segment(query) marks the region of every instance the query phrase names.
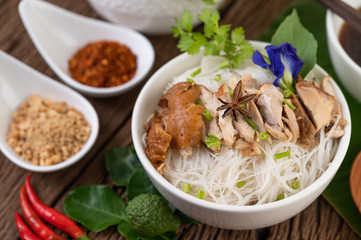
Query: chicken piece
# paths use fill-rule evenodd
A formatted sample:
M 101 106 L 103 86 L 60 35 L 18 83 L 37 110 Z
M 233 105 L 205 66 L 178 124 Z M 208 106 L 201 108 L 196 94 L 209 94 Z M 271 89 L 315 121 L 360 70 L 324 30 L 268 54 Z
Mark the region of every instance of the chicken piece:
M 159 101 L 158 105 L 163 108 L 168 108 L 172 110 L 185 108 L 193 104 L 199 98 L 200 92 L 200 86 L 198 85 L 187 82 L 179 82 L 171 87 L 162 97 Z
M 331 79 L 330 75 L 328 75 L 324 77 L 321 82 L 321 88 L 323 91 L 336 98 L 336 95 L 334 90 L 329 80 Z M 342 113 L 340 103 L 335 99 L 332 109 L 331 114 L 331 116 L 333 116 L 337 115 L 342 116 Z M 335 118 L 332 118 L 330 122 L 329 126 L 331 126 L 334 124 L 335 120 Z
M 290 130 L 292 134 L 292 137 L 291 142 L 297 143 L 296 142 L 300 135 L 299 131 L 299 127 L 297 121 L 294 111 L 286 104 L 283 105 L 284 117 L 282 117 L 282 119 L 286 124 Z
M 166 119 L 165 130 L 172 136 L 171 147 L 179 149 L 189 146 L 199 146 L 201 142 L 203 127 L 202 113 L 204 109 L 204 106 L 198 105 L 193 105 L 185 109 L 181 109 L 173 111 L 170 111 Z
M 148 121 L 145 125 L 144 128 L 146 133 L 148 133 L 152 126 L 156 123 L 161 123 L 161 118 L 160 114 L 156 111 L 155 111 L 151 118 Z
M 208 139 L 208 134 L 210 133 L 216 136 L 219 140 L 223 140 L 223 135 L 217 123 L 218 115 L 218 111 L 217 113 L 216 109 L 219 105 L 219 102 L 215 94 L 209 91 L 206 87 L 200 85 L 201 91 L 200 99 L 206 109 L 208 109 L 212 116 L 212 120 L 204 120 L 204 127 L 205 131 L 203 131 L 202 142 L 206 143 L 207 137 Z M 219 152 L 221 148 L 219 147 L 211 147 L 210 149 L 215 152 Z
M 225 145 L 229 148 L 233 148 L 232 147 L 235 141 L 237 132 L 234 128 L 232 122 L 233 116 L 231 115 L 226 116 L 225 118 L 221 117 L 223 114 L 225 110 L 221 110 L 220 112 L 219 110 L 219 117 L 220 115 L 218 122 L 219 127 L 222 132 L 223 139 L 224 145 Z M 223 84 L 218 90 L 216 94 L 216 96 L 224 101 L 228 102 L 232 101 L 229 93 L 230 89 L 226 84 Z M 219 106 L 223 103 L 219 102 Z
M 292 103 L 296 108 L 294 111 L 299 128 L 300 132 L 300 136 L 298 139 L 298 144 L 304 147 L 308 148 L 312 148 L 317 145 L 318 140 L 315 136 L 317 132 L 308 116 L 300 102 L 297 96 L 298 95 L 292 94 L 291 98 L 292 102 Z
M 257 103 L 260 108 L 261 115 L 263 116 L 265 129 L 275 138 L 282 141 L 289 141 L 292 139 L 292 135 L 288 128 L 283 124 L 282 119 L 282 107 L 283 95 L 272 83 L 266 83 L 261 86 L 260 90 L 261 94 L 257 101 Z
M 241 151 L 243 156 L 251 156 L 262 155 L 262 151 L 261 150 L 256 143 L 250 143 L 246 141 L 243 139 L 237 139 L 234 145 L 235 149 L 237 149 Z
M 323 126 L 329 123 L 333 106 L 335 99 L 330 95 L 320 89 L 313 84 L 306 81 L 296 83 L 296 89 L 298 94 L 309 114 L 316 130 L 316 132 L 320 130 Z
M 252 100 L 247 103 L 247 109 L 253 122 L 257 125 L 257 131 L 262 132 L 266 132 L 266 129 L 265 129 L 263 120 L 261 115 L 256 105 L 253 100 Z M 272 144 L 272 140 L 271 137 L 269 137 L 265 140 L 270 144 Z
M 343 136 L 344 135 L 344 131 L 342 126 L 338 125 L 337 125 L 335 129 L 330 136 L 330 138 L 339 138 Z M 330 130 L 328 130 L 325 134 L 326 138 L 330 133 Z
M 252 78 L 252 77 L 250 74 L 246 73 L 244 74 L 243 74 L 241 78 L 238 77 L 234 75 L 231 78 L 229 82 L 229 87 L 230 85 L 231 89 L 234 89 L 239 81 L 242 81 L 242 95 L 257 94 L 258 96 L 259 92 L 259 89 L 260 85 L 256 79 Z
M 254 130 L 244 118 L 241 114 L 237 112 L 236 114 L 238 119 L 236 122 L 233 118 L 232 124 L 233 122 L 233 126 L 238 132 L 240 137 L 246 140 L 248 142 L 253 144 L 255 132 Z
M 145 151 L 148 157 L 151 161 L 153 163 L 158 166 L 160 164 L 164 162 L 164 160 L 167 156 L 167 150 L 170 144 L 172 138 L 170 134 L 163 130 L 159 123 L 155 123 L 150 129 L 147 136 L 146 142 L 146 146 Z
M 324 77 L 321 81 L 321 89 L 330 95 L 336 97 L 335 92 L 330 82 L 329 81 L 331 77 L 332 76 L 328 75 Z

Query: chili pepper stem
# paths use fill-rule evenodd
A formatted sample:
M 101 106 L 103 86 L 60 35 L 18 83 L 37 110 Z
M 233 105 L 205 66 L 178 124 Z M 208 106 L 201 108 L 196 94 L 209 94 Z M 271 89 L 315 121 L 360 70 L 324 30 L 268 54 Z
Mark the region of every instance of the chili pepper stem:
M 75 239 L 78 237 L 83 237 L 86 235 L 79 226 L 75 222 L 65 215 L 61 213 L 55 209 L 48 206 L 43 203 L 38 197 L 32 187 L 30 181 L 31 175 L 27 175 L 25 183 L 25 187 L 27 195 L 31 204 L 40 217 L 46 221 L 53 225 L 60 230 L 68 234 Z

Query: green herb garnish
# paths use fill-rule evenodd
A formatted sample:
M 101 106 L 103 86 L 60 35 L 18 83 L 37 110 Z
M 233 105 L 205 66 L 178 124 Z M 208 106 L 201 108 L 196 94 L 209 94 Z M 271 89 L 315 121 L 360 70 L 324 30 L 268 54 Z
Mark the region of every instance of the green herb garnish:
M 216 76 L 214 78 L 215 81 L 218 82 L 221 80 L 221 75 L 220 74 L 216 74 Z
M 208 137 L 206 140 L 206 144 L 208 148 L 215 147 L 220 147 L 221 143 L 219 139 L 214 135 L 210 133 L 209 132 Z
M 284 199 L 285 197 L 283 194 L 279 194 L 276 199 L 276 201 L 278 201 Z
M 196 197 L 200 199 L 204 199 L 205 195 L 205 191 L 200 189 L 198 189 L 197 194 L 197 196 Z
M 194 80 L 190 78 L 187 78 L 187 82 L 192 83 L 194 83 Z
M 262 132 L 258 134 L 259 139 L 264 140 L 268 138 L 268 133 L 266 132 Z
M 243 181 L 239 181 L 238 183 L 237 181 L 237 186 L 238 188 L 242 188 L 245 184 L 245 182 Z
M 253 129 L 257 130 L 258 126 L 249 118 L 245 117 L 247 118 L 245 118 L 246 120 L 250 125 Z
M 189 11 L 185 10 L 180 19 L 175 18 L 176 26 L 172 27 L 173 36 L 180 39 L 177 46 L 181 51 L 193 55 L 199 53 L 201 47 L 204 47 L 204 55 L 223 56 L 226 60 L 220 64 L 219 68 L 224 68 L 229 67 L 236 68 L 244 62 L 245 58 L 250 58 L 254 52 L 253 48 L 249 42 L 245 40 L 244 31 L 242 27 L 238 27 L 229 33 L 231 25 L 219 25 L 220 15 L 217 10 L 207 9 L 203 9 L 201 13 L 198 16 L 198 20 L 204 23 L 204 33 L 197 32 L 193 32 L 193 17 Z
M 289 102 L 285 99 L 284 98 L 283 103 L 287 105 L 293 110 L 294 110 L 297 108 Z
M 189 183 L 185 183 L 184 185 L 183 183 L 183 189 L 182 187 L 183 191 L 183 192 L 188 193 L 190 193 L 190 187 L 191 187 Z
M 191 72 L 191 77 L 195 77 L 196 76 L 200 73 L 201 73 L 201 68 L 198 68 L 197 70 L 192 73 Z
M 291 187 L 294 189 L 298 189 L 300 186 L 300 182 L 298 181 L 294 181 L 293 183 L 292 181 Z
M 286 151 L 281 153 L 275 154 L 275 158 L 276 160 L 286 157 L 290 156 L 290 151 Z
M 229 90 L 229 93 L 231 97 L 233 97 L 234 91 L 234 89 L 230 89 L 232 90 Z
M 209 121 L 210 121 L 214 118 L 213 117 L 209 110 L 207 109 L 205 109 L 202 113 L 205 119 Z
M 285 89 L 284 91 L 283 89 L 283 94 L 285 98 L 287 98 L 291 97 L 291 96 L 293 92 L 289 89 Z

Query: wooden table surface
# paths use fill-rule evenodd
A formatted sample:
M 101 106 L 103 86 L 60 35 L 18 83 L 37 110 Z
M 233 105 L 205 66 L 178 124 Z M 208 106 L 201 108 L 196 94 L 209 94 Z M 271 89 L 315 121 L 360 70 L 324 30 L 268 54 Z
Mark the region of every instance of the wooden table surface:
M 47 174 L 33 173 L 32 181 L 41 199 L 47 204 L 63 212 L 63 201 L 69 191 L 81 185 L 96 184 L 111 184 L 105 169 L 104 154 L 106 150 L 116 146 L 127 146 L 132 145 L 131 130 L 131 116 L 134 102 L 142 86 L 140 86 L 130 92 L 118 97 L 103 99 L 88 98 L 98 112 L 100 123 L 100 129 L 98 138 L 93 148 L 80 162 L 64 170 Z M 244 231 L 235 231 L 215 228 L 207 225 L 195 226 L 182 226 L 178 233 L 178 239 L 359 239 L 359 237 L 338 214 L 332 206 L 321 196 L 306 209 L 294 217 L 277 225 L 263 229 Z M 0 0 L 0 49 L 54 79 L 59 79 L 41 57 L 30 39 L 21 21 L 18 11 L 19 0 Z M 292 0 L 275 0 L 271 1 L 259 0 L 233 0 L 222 13 L 222 23 L 230 23 L 234 26 L 244 26 L 247 39 L 258 39 L 262 33 L 272 22 L 275 18 Z M 13 214 L 20 211 L 18 196 L 19 189 L 24 182 L 25 176 L 30 172 L 15 165 L 0 153 L 0 239 L 19 239 L 19 237 L 14 220 Z M 146 79 L 166 62 L 180 53 L 176 47 L 177 40 L 170 36 L 147 36 L 153 44 L 156 54 L 155 63 L 151 72 Z M 85 0 L 70 1 L 52 0 L 50 2 L 77 13 L 94 18 L 100 18 L 91 8 Z M 114 226 L 100 233 L 87 233 L 91 239 L 125 239 L 117 232 Z

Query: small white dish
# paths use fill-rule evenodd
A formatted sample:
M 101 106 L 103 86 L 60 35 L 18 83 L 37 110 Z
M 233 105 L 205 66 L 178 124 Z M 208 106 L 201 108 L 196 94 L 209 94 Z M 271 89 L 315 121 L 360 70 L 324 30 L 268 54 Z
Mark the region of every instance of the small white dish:
M 158 99 L 163 95 L 163 91 L 172 79 L 188 70 L 199 66 L 202 58 L 201 54 L 191 56 L 187 54 L 182 54 L 164 65 L 150 78 L 142 89 L 136 101 L 133 112 L 132 119 L 132 136 L 135 149 L 141 163 L 154 185 L 165 198 L 175 207 L 189 216 L 203 223 L 222 228 L 240 230 L 253 229 L 267 227 L 281 222 L 292 217 L 303 210 L 313 202 L 324 190 L 328 185 L 336 173 L 342 162 L 346 154 L 349 145 L 351 134 L 351 121 L 350 112 L 345 98 L 337 84 L 331 78 L 331 82 L 341 106 L 343 117 L 348 123 L 345 127 L 345 134 L 340 140 L 335 156 L 323 174 L 313 183 L 301 191 L 280 201 L 265 204 L 248 206 L 240 206 L 220 204 L 199 199 L 192 196 L 175 187 L 157 172 L 146 155 L 143 138 L 145 133 L 144 125 L 157 107 Z M 328 74 L 318 65 L 315 65 L 314 69 L 309 73 L 318 79 L 321 79 Z M 263 42 L 255 41 L 251 41 L 253 47 L 261 52 L 265 53 L 264 47 L 269 44 Z
M 206 4 L 203 0 L 130 0 L 88 0 L 88 2 L 95 11 L 104 18 L 112 22 L 149 34 L 157 35 L 164 34 L 171 34 L 171 27 L 175 25 L 174 18 L 180 18 L 184 10 L 188 10 L 193 16 L 193 26 L 199 25 L 200 21 L 197 19 L 197 15 L 205 8 L 210 8 L 214 9 L 222 7 L 225 3 L 225 0 L 215 0 L 215 5 Z
M 0 107 L 1 111 L 0 118 L 0 149 L 8 159 L 17 165 L 25 169 L 36 172 L 50 172 L 59 170 L 68 167 L 81 159 L 89 150 L 95 142 L 98 134 L 99 126 L 98 118 L 94 108 L 85 98 L 75 91 L 66 86 L 40 73 L 0 50 Z M 34 93 L 46 99 L 51 99 L 58 102 L 64 102 L 80 111 L 91 126 L 91 133 L 86 143 L 80 151 L 68 159 L 58 164 L 47 166 L 39 166 L 25 160 L 21 159 L 19 155 L 15 152 L 7 142 L 6 137 L 10 129 L 11 115 L 23 101 L 24 101 Z
M 327 34 L 328 48 L 332 64 L 338 76 L 342 83 L 345 87 L 351 94 L 351 95 L 361 103 L 361 68 L 346 52 L 342 46 L 339 40 L 339 36 L 343 25 L 345 21 L 341 17 L 334 13 L 330 10 L 327 10 L 326 19 L 326 26 Z M 361 6 L 361 0 L 342 0 L 356 9 L 359 9 Z
M 38 0 L 22 0 L 19 5 L 19 10 L 21 18 L 27 31 L 41 55 L 57 75 L 67 84 L 78 91 L 86 95 L 96 97 L 109 97 L 121 94 L 131 89 L 141 82 L 151 69 L 154 62 L 154 50 L 152 45 L 149 40 L 139 33 L 131 29 L 113 24 L 86 17 L 76 14 L 44 1 Z M 128 46 L 137 58 L 137 69 L 135 75 L 129 82 L 115 87 L 103 88 L 93 87 L 82 84 L 71 78 L 68 69 L 68 61 L 77 50 L 89 43 L 105 40 L 112 40 Z

